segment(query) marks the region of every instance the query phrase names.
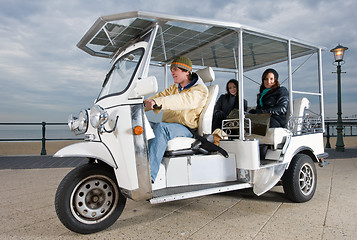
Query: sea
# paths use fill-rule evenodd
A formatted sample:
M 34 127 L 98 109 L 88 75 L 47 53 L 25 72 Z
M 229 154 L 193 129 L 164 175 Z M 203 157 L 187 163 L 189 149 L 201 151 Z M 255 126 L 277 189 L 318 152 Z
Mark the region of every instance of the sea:
M 31 126 L 13 125 L 0 125 L 0 141 L 12 141 L 16 140 L 21 141 L 40 141 L 42 138 L 42 126 L 40 125 Z M 64 125 L 59 126 L 55 125 L 46 125 L 45 136 L 46 140 L 53 140 L 76 139 L 83 139 L 85 135 L 80 135 L 76 136 L 74 133 L 69 130 L 68 126 Z

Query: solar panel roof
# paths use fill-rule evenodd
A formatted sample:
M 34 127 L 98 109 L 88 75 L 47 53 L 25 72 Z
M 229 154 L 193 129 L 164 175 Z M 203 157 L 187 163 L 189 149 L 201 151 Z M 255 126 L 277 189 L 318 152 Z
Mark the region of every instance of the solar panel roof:
M 92 55 L 97 56 L 110 58 L 130 44 L 144 39 L 147 34 L 155 25 L 159 25 L 159 29 L 154 42 L 151 61 L 158 64 L 170 63 L 175 56 L 182 55 L 190 57 L 194 65 L 230 69 L 237 69 L 238 53 L 239 32 L 242 31 L 243 51 L 243 66 L 245 71 L 288 60 L 288 43 L 291 43 L 291 57 L 296 58 L 302 56 L 311 54 L 323 48 L 316 46 L 294 39 L 243 26 L 237 23 L 213 21 L 211 20 L 170 16 L 155 13 L 141 12 L 138 11 L 100 17 L 77 45 L 78 47 Z

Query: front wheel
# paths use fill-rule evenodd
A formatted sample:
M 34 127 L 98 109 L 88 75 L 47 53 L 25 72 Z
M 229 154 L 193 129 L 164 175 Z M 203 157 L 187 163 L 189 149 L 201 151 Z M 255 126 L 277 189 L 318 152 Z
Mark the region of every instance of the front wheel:
M 97 163 L 90 163 L 76 168 L 69 172 L 61 182 L 57 190 L 55 200 L 55 207 L 57 215 L 63 225 L 70 230 L 78 233 L 87 234 L 100 231 L 112 225 L 118 218 L 121 214 L 126 204 L 126 199 L 121 193 L 118 187 L 113 169 L 105 164 Z
M 295 202 L 300 202 L 298 203 L 309 201 L 313 196 L 315 192 L 317 184 L 317 177 L 316 168 L 314 163 L 310 156 L 303 154 L 297 154 L 292 160 L 289 167 L 284 174 L 282 180 L 284 192 L 289 199 Z

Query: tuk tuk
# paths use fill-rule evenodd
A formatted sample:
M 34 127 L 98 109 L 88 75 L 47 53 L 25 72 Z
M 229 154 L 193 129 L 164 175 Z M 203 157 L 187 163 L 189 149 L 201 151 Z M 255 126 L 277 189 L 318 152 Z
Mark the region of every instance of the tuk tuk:
M 77 117 L 70 116 L 68 125 L 75 134 L 84 134 L 85 141 L 64 147 L 56 153 L 54 157 L 83 157 L 88 159 L 88 163 L 73 169 L 62 180 L 56 192 L 55 203 L 56 212 L 63 225 L 74 232 L 86 234 L 100 231 L 112 225 L 123 212 L 127 198 L 137 201 L 147 200 L 154 204 L 243 189 L 252 188 L 256 195 L 261 195 L 281 181 L 287 199 L 296 202 L 304 202 L 313 198 L 317 185 L 317 173 L 315 165 L 323 166 L 328 155 L 324 152 L 323 139 L 324 125 L 323 88 L 321 55 L 324 48 L 296 39 L 245 26 L 238 23 L 168 15 L 148 12 L 134 11 L 100 17 L 77 44 L 79 48 L 93 56 L 111 59 L 111 68 L 105 76 L 100 92 L 93 107 L 81 111 Z M 170 64 L 175 57 L 182 55 L 189 57 L 192 61 L 194 70 L 208 86 L 209 96 L 199 120 L 198 135 L 205 136 L 212 134 L 211 129 L 213 110 L 220 87 L 214 83 L 217 73 L 232 73 L 239 82 L 239 111 L 236 118 L 223 121 L 221 130 L 226 137 L 219 142 L 220 151 L 207 150 L 201 140 L 193 138 L 177 138 L 170 140 L 155 183 L 151 182 L 148 155 L 148 139 L 154 137 L 144 107 L 144 98 L 157 92 L 159 87 L 155 69 L 162 68 L 164 87 L 168 87 Z M 252 116 L 244 112 L 244 88 L 246 83 L 245 74 L 278 63 L 285 63 L 289 95 L 288 128 L 266 128 L 263 134 L 253 130 L 256 125 Z M 299 84 L 293 76 L 292 61 L 305 56 L 316 56 L 316 78 L 317 91 L 302 91 L 292 89 Z M 309 112 L 310 102 L 308 95 L 319 99 L 314 105 L 317 111 Z M 260 153 L 262 144 L 268 147 L 264 153 Z

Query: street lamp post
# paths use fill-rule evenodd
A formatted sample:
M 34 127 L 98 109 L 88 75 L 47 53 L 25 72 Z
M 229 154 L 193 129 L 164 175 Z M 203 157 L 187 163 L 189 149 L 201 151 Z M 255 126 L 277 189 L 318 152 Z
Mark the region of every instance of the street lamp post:
M 344 63 L 343 59 L 344 53 L 348 48 L 343 46 L 339 44 L 335 48 L 330 50 L 330 52 L 333 52 L 335 60 L 335 62 L 337 65 L 337 72 L 338 98 L 338 111 L 337 113 L 338 117 L 337 122 L 337 126 L 336 128 L 337 132 L 336 151 L 344 152 L 345 148 L 344 149 L 343 134 L 342 116 L 341 99 L 341 67 Z

